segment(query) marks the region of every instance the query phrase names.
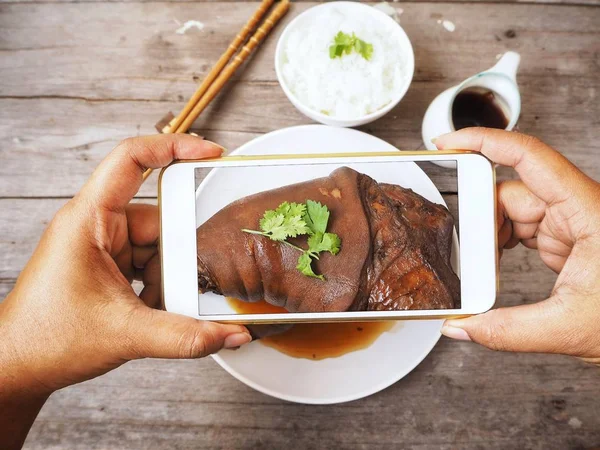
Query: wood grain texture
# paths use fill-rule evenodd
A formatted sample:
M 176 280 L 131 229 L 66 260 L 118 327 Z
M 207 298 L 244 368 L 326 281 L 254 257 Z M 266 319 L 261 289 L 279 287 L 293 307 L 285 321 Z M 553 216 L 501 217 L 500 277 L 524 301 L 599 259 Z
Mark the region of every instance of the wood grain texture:
M 594 400 L 600 376 L 597 369 L 566 357 L 539 355 L 496 354 L 468 343 L 452 342 L 444 338 L 423 363 L 403 380 L 382 392 L 368 398 L 347 404 L 332 406 L 304 406 L 278 401 L 256 392 L 228 376 L 210 359 L 194 361 L 171 361 L 149 360 L 130 363 L 104 377 L 55 393 L 39 416 L 25 445 L 26 449 L 66 448 L 75 449 L 240 448 L 341 449 L 435 448 L 494 449 L 517 448 L 541 449 L 590 448 L 600 439 L 600 409 Z
M 194 92 L 200 79 L 205 75 L 256 7 L 256 3 L 239 3 L 234 8 L 228 3 L 156 3 L 151 4 L 100 3 L 91 8 L 85 4 L 8 4 L 0 8 L 0 96 L 29 97 L 33 96 L 66 97 L 108 101 L 120 99 L 165 101 L 180 107 Z M 415 47 L 416 63 L 415 80 L 457 82 L 493 65 L 497 54 L 510 50 L 519 51 L 524 59 L 518 77 L 552 78 L 569 77 L 597 79 L 600 32 L 600 8 L 527 5 L 427 3 L 402 3 L 401 23 Z M 236 80 L 276 82 L 273 55 L 277 40 L 286 24 L 313 3 L 293 4 L 288 14 L 267 39 L 243 71 L 236 73 Z M 179 23 L 190 19 L 201 20 L 205 25 L 203 30 L 192 29 L 184 35 L 175 34 Z M 456 32 L 450 33 L 436 22 L 442 17 L 455 22 Z
M 168 104 L 151 101 L 140 104 L 131 101 L 91 102 L 70 99 L 58 101 L 49 99 L 0 99 L 0 135 L 6 136 L 0 143 L 0 197 L 71 196 L 75 194 L 101 160 L 120 140 L 133 135 L 153 133 L 152 124 L 169 108 Z M 535 135 L 562 151 L 583 170 L 595 179 L 600 179 L 600 167 L 591 155 L 599 154 L 600 146 L 596 132 L 600 110 L 598 99 L 600 80 L 572 78 L 565 83 L 549 78 L 521 84 L 524 106 L 519 126 L 522 131 Z M 238 82 L 197 121 L 194 131 L 229 148 L 233 149 L 259 135 L 283 127 L 311 123 L 292 107 L 278 86 L 266 83 Z M 449 84 L 439 81 L 416 82 L 403 101 L 385 117 L 362 128 L 400 148 L 413 149 L 423 148 L 420 131 L 421 121 L 428 103 Z M 156 196 L 156 174 L 140 190 L 141 195 Z M 36 127 L 20 118 L 32 110 L 36 111 Z M 501 169 L 500 179 L 510 176 L 510 171 Z
M 41 199 L 0 199 L 0 230 L 7 231 L 0 236 L 0 277 L 0 286 L 4 283 L 10 284 L 15 280 L 33 252 L 42 234 L 56 213 L 68 200 L 64 199 Z M 157 205 L 156 198 L 143 198 L 134 201 L 138 203 L 147 203 Z M 7 291 L 0 288 L 0 301 L 6 295 Z
M 131 363 L 102 378 L 56 393 L 43 410 L 32 431 L 25 448 L 58 448 L 67 441 L 73 449 L 128 448 L 359 448 L 390 448 L 400 446 L 411 448 L 587 448 L 600 438 L 597 405 L 590 407 L 587 397 L 595 394 L 594 385 L 600 381 L 598 371 L 590 370 L 584 364 L 563 357 L 499 354 L 490 355 L 488 351 L 466 343 L 458 343 L 443 339 L 425 361 L 401 382 L 369 398 L 339 406 L 303 406 L 280 402 L 253 391 L 230 377 L 221 376 L 222 370 L 210 359 L 181 362 L 150 360 Z M 569 422 L 574 416 L 582 423 L 576 430 Z M 566 380 L 554 375 L 569 371 L 573 376 Z M 503 383 L 495 385 L 489 383 L 489 378 L 502 379 Z M 490 361 L 484 368 L 476 363 L 483 358 Z M 531 373 L 526 380 L 516 366 Z M 76 442 L 70 436 L 86 437 L 84 441 Z
M 399 383 L 369 398 L 337 406 L 304 406 L 279 401 L 256 392 L 229 376 L 213 360 L 183 361 L 144 360 L 130 363 L 105 376 L 58 392 L 46 403 L 27 440 L 25 449 L 174 449 L 203 448 L 242 449 L 381 449 L 398 448 L 427 449 L 539 449 L 592 448 L 600 445 L 600 405 L 597 400 L 600 371 L 570 357 L 494 353 L 470 344 L 442 339 L 425 361 Z M 122 138 L 155 132 L 152 125 L 168 111 L 177 112 L 258 3 L 194 1 L 0 0 L 0 300 L 7 295 L 48 222 L 59 208 L 76 193 L 99 162 Z M 476 1 L 404 2 L 391 4 L 404 10 L 400 18 L 416 50 L 415 80 L 403 101 L 385 118 L 362 128 L 402 149 L 422 148 L 420 124 L 427 105 L 440 92 L 467 77 L 494 64 L 497 55 L 507 50 L 518 50 L 523 57 L 519 78 L 524 106 L 519 128 L 557 147 L 595 179 L 600 179 L 598 131 L 600 112 L 600 0 Z M 280 26 L 196 123 L 193 130 L 232 149 L 264 133 L 284 127 L 311 123 L 292 107 L 277 84 L 273 67 L 273 54 Z M 502 260 L 500 305 L 516 305 L 541 300 L 551 291 L 556 276 L 541 263 L 535 252 L 520 248 L 507 252 Z M 201 20 L 206 28 L 177 35 L 178 21 Z M 156 195 L 156 175 L 139 192 L 148 198 Z M 295 2 L 284 23 L 314 3 Z M 443 17 L 456 23 L 456 31 L 450 34 L 436 22 Z M 502 168 L 499 179 L 514 176 Z M 457 196 L 445 196 L 453 206 Z
M 0 17 L 0 135 L 7 137 L 0 142 L 0 197 L 73 196 L 105 154 L 122 139 L 131 135 L 154 133 L 153 125 L 167 110 L 178 111 L 197 83 L 256 5 L 242 3 L 232 9 L 229 4 L 116 4 L 97 4 L 92 10 L 82 4 L 3 5 Z M 441 91 L 468 76 L 494 64 L 496 54 L 512 48 L 524 55 L 519 79 L 524 105 L 519 128 L 536 135 L 563 151 L 590 175 L 599 179 L 600 170 L 591 156 L 600 150 L 595 133 L 600 115 L 598 64 L 600 57 L 600 8 L 516 5 L 403 4 L 405 26 L 414 43 L 418 63 L 414 82 L 405 98 L 389 115 L 363 128 L 401 148 L 421 148 L 420 123 L 429 102 Z M 271 60 L 277 36 L 271 36 L 239 77 L 227 87 L 195 125 L 193 130 L 232 149 L 264 132 L 311 122 L 292 107 L 276 82 Z M 173 33 L 177 26 L 172 17 L 201 17 L 208 24 L 203 31 L 182 36 Z M 436 24 L 437 11 L 457 20 L 457 31 L 450 34 Z M 141 195 L 156 195 L 155 177 L 142 188 Z M 294 5 L 286 21 L 310 4 Z M 505 37 L 508 30 L 515 31 L 515 38 Z M 22 120 L 35 110 L 34 119 Z M 36 176 L 43 170 L 47 177 Z

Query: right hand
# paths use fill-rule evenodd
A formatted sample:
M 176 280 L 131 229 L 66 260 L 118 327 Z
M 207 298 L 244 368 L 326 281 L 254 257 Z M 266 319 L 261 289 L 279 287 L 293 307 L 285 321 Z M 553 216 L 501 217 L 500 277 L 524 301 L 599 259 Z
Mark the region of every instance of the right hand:
M 550 296 L 537 303 L 493 310 L 480 315 L 445 322 L 442 333 L 451 338 L 473 341 L 495 350 L 527 352 L 559 353 L 577 356 L 600 364 L 600 184 L 588 177 L 558 152 L 535 138 L 512 132 L 480 128 L 470 128 L 439 137 L 434 143 L 440 150 L 455 148 L 478 151 L 496 163 L 515 168 L 522 181 L 506 181 L 499 184 L 497 189 L 498 207 L 498 242 L 500 251 L 522 244 L 529 248 L 537 250 L 543 262 L 559 275 Z

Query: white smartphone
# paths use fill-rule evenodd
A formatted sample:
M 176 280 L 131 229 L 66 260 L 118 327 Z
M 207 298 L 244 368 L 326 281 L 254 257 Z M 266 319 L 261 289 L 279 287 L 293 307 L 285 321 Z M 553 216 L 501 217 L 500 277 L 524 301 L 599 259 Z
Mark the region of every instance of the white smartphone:
M 494 307 L 498 284 L 495 176 L 494 164 L 478 153 L 458 151 L 397 152 L 305 155 L 235 156 L 210 160 L 175 162 L 161 171 L 159 185 L 163 301 L 166 310 L 206 320 L 249 324 L 450 318 L 482 313 Z

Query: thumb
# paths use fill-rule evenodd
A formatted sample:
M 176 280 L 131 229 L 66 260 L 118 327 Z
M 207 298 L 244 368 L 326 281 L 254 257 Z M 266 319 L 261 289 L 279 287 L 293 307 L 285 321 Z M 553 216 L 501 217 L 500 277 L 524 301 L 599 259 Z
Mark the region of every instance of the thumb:
M 221 324 L 199 320 L 173 313 L 153 309 L 143 306 L 136 309 L 130 318 L 128 325 L 130 359 L 135 359 L 148 357 L 177 359 L 200 358 L 219 351 L 224 348 L 236 348 L 242 345 L 249 343 L 252 339 L 247 329 L 243 326 L 230 324 Z
M 563 304 L 556 298 L 551 298 L 539 303 L 492 310 L 482 314 L 463 319 L 456 319 L 446 320 L 440 332 L 446 336 L 454 339 L 472 341 L 494 350 L 520 352 L 562 353 L 571 353 L 574 349 L 567 344 L 572 340 L 566 325 L 567 321 Z

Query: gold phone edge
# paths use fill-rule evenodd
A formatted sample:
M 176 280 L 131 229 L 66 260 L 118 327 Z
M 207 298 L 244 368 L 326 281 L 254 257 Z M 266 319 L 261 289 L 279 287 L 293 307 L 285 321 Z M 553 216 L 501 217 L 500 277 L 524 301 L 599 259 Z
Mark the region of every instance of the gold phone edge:
M 308 154 L 251 155 L 225 156 L 216 158 L 193 160 L 176 160 L 160 170 L 158 181 L 159 234 L 159 250 L 161 261 L 161 280 L 164 279 L 162 255 L 162 236 L 163 230 L 161 208 L 161 195 L 162 177 L 165 170 L 172 165 L 182 163 L 199 162 L 232 161 L 272 160 L 285 159 L 321 159 L 335 157 L 378 156 L 432 156 L 432 153 L 440 155 L 473 154 L 482 154 L 468 150 L 447 150 L 434 152 L 426 150 L 422 151 L 403 151 L 371 152 Z M 428 316 L 379 317 L 320 319 L 310 319 L 294 318 L 274 320 L 269 320 L 267 313 L 265 318 L 258 320 L 223 320 L 213 319 L 213 321 L 221 323 L 247 325 L 264 324 L 321 323 L 356 322 L 386 321 L 399 320 L 423 320 L 456 319 L 469 317 L 474 314 L 444 314 Z M 495 251 L 496 261 L 495 267 L 496 277 L 496 295 L 491 310 L 496 306 L 500 283 L 499 274 L 499 261 L 497 220 L 494 220 Z M 494 216 L 497 217 L 497 190 L 494 188 Z M 161 306 L 165 310 L 164 295 L 164 283 L 161 283 Z M 494 163 L 491 163 L 493 184 L 496 185 L 496 172 Z M 211 320 L 207 318 L 199 317 L 199 320 Z
M 261 155 L 244 155 L 224 156 L 212 158 L 183 160 L 175 160 L 165 167 L 161 169 L 161 173 L 172 165 L 184 163 L 224 161 L 224 162 L 235 161 L 251 161 L 262 160 L 269 161 L 287 159 L 323 159 L 341 157 L 372 157 L 395 156 L 425 156 L 471 154 L 477 154 L 485 158 L 481 153 L 469 150 L 441 150 L 437 151 L 421 150 L 400 150 L 396 151 L 374 152 L 354 152 L 307 154 L 283 154 Z
M 164 289 L 164 266 L 162 246 L 163 238 L 162 211 L 162 198 L 161 194 L 162 190 L 162 179 L 165 167 L 160 171 L 157 182 L 157 200 L 159 212 L 159 231 L 158 250 L 160 258 L 161 276 L 161 294 L 160 303 L 161 309 L 166 310 L 164 299 L 165 298 Z
M 368 317 L 375 312 L 365 312 L 365 317 L 341 318 L 324 318 L 326 319 L 295 318 L 271 320 L 267 318 L 268 314 L 264 314 L 264 319 L 247 320 L 239 319 L 225 320 L 219 319 L 215 316 L 200 317 L 199 320 L 206 320 L 226 324 L 250 325 L 271 324 L 289 324 L 312 323 L 330 323 L 353 322 L 364 322 L 418 320 L 428 320 L 455 319 L 466 318 L 473 314 L 448 314 L 421 316 L 413 316 L 415 315 L 396 317 Z M 297 313 L 289 313 L 289 315 L 293 315 Z

